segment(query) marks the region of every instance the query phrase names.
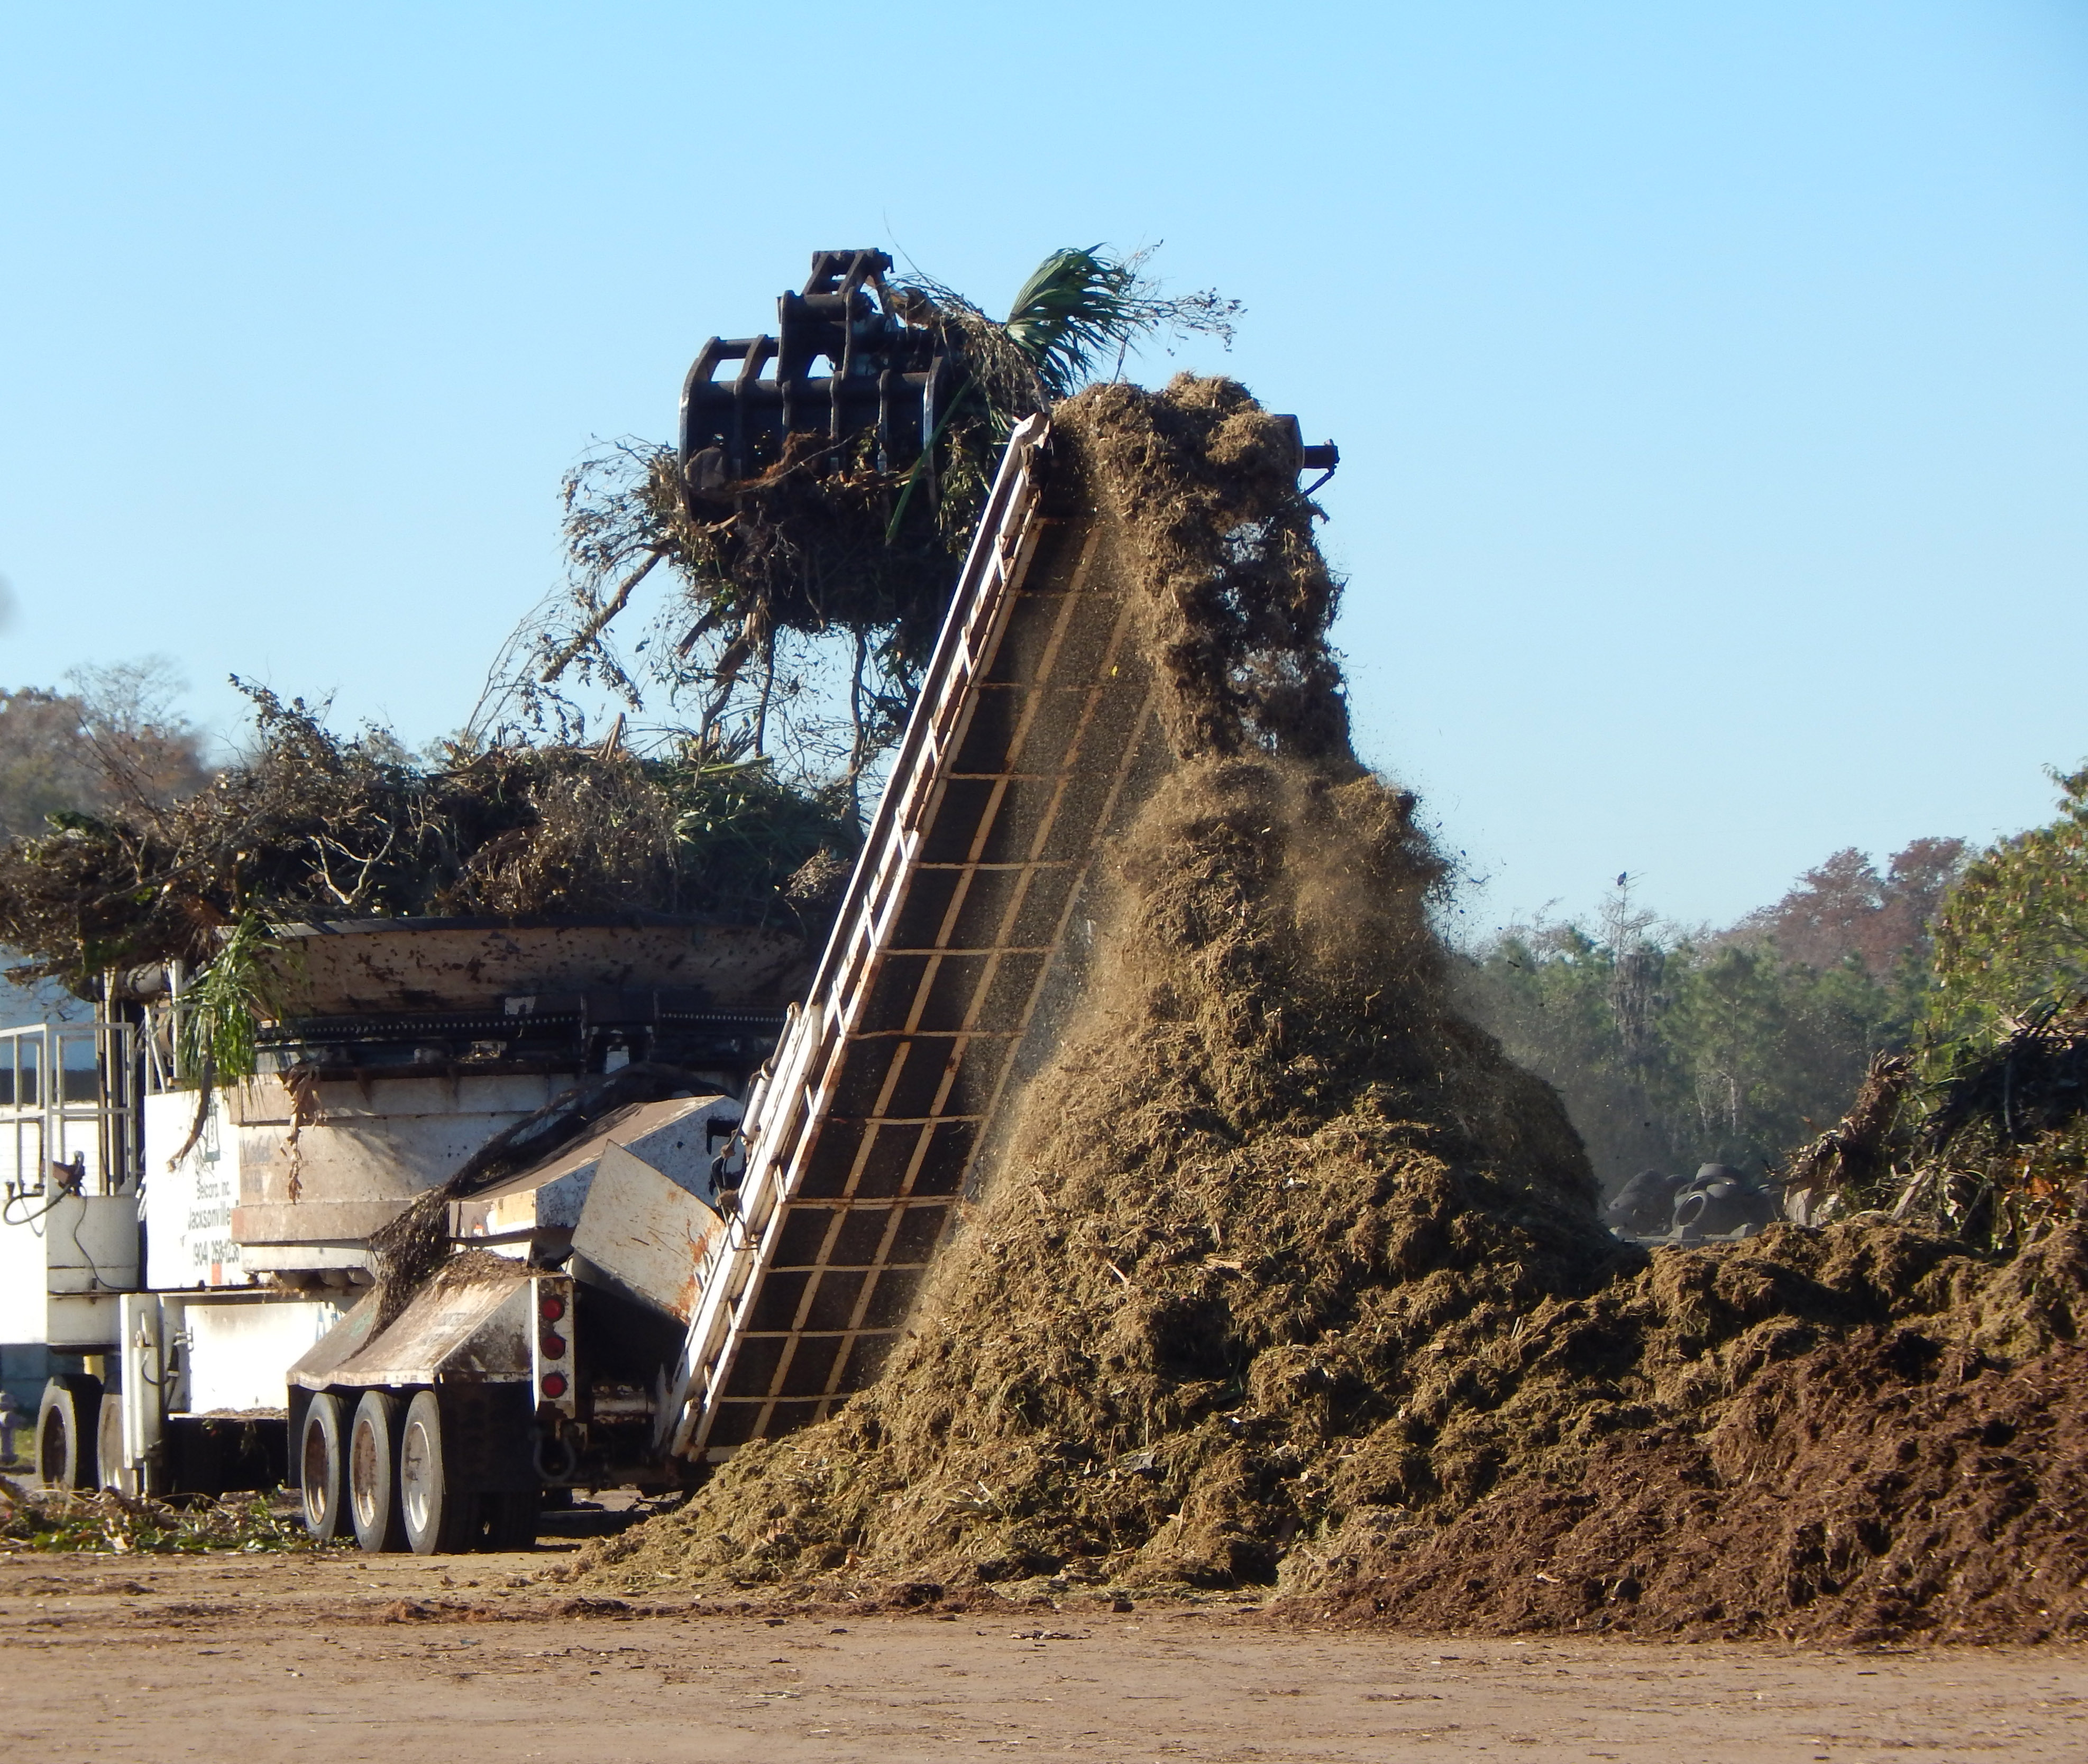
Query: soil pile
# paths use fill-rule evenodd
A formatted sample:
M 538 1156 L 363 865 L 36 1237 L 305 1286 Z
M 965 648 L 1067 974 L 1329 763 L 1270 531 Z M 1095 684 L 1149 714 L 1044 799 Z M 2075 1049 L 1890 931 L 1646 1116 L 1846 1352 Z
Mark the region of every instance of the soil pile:
M 2088 1356 L 2073 1339 L 2088 1289 L 2088 1232 L 2071 1226 L 1999 1267 L 1940 1239 L 1882 1223 L 1860 1222 L 1814 1231 L 1785 1226 L 1737 1247 L 1657 1251 L 1649 1268 L 1588 1298 L 1546 1303 L 1513 1339 L 1496 1343 L 1466 1404 L 1493 1403 L 1507 1435 L 1532 1395 L 1563 1383 L 1580 1391 L 1579 1449 L 1544 1464 L 1509 1454 L 1485 1498 L 1456 1506 L 1396 1499 L 1357 1506 L 1285 1565 L 1300 1614 L 1488 1629 L 1614 1629 L 1643 1634 L 2023 1641 L 2088 1629 L 2088 1546 L 2080 1526 L 2088 1498 Z
M 821 1427 L 742 1451 L 682 1510 L 589 1551 L 583 1576 L 634 1591 L 691 1582 L 871 1597 L 888 1588 L 1276 1587 L 1312 1615 L 1511 1628 L 1588 1623 L 1791 1628 L 2021 1627 L 2005 1584 L 2062 1557 L 2048 1548 L 2079 1459 L 2063 1360 L 2088 1279 L 2082 1243 L 2064 1235 L 2005 1268 L 1887 1222 L 1775 1232 L 1748 1246 L 1645 1255 L 1598 1228 L 1593 1177 L 1555 1096 L 1453 1010 L 1427 907 L 1444 872 L 1399 793 L 1354 761 L 1325 629 L 1335 601 L 1278 425 L 1230 382 L 1182 378 L 1162 394 L 1098 388 L 1055 413 L 1061 468 L 1084 473 L 1143 603 L 1179 761 L 1110 861 L 1115 895 L 1092 986 L 1051 1063 L 1032 1083 L 1007 1152 L 880 1382 Z M 1722 1591 L 1703 1577 L 1711 1557 L 1748 1581 Z

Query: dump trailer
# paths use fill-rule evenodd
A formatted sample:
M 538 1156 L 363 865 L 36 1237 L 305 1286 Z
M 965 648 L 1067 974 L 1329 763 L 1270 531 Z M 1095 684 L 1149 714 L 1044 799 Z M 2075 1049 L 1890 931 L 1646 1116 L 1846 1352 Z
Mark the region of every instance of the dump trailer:
M 259 1027 L 257 1075 L 207 1091 L 177 1065 L 180 975 L 127 976 L 117 1004 L 130 1019 L 0 1031 L 0 1342 L 56 1359 L 40 1406 L 35 1463 L 46 1484 L 174 1495 L 272 1486 L 292 1475 L 285 1375 L 373 1287 L 372 1236 L 495 1137 L 630 1061 L 673 1067 L 705 1095 L 738 1095 L 777 1043 L 787 999 L 802 995 L 813 960 L 802 938 L 784 929 L 644 913 L 603 920 L 402 920 L 318 922 L 278 927 L 276 992 L 283 1014 Z
M 742 1107 L 732 1096 L 708 1093 L 625 1105 L 525 1169 L 443 1205 L 441 1232 L 456 1247 L 410 1294 L 377 1288 L 290 1369 L 287 1411 L 308 1529 L 323 1540 L 353 1534 L 366 1549 L 436 1552 L 521 1547 L 532 1539 L 544 1491 L 581 1486 L 677 1487 L 655 1444 L 667 1375 L 694 1308 L 695 1279 L 728 1228 L 725 1200 L 736 1185 Z

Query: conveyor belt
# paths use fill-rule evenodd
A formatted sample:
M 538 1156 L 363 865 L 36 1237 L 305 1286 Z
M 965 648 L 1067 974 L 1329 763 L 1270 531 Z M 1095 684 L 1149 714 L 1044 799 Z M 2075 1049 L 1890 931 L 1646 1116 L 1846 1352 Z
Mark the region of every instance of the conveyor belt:
M 1042 479 L 1046 425 L 1032 418 L 1012 439 L 814 989 L 751 1101 L 741 1219 L 706 1282 L 685 1351 L 673 1447 L 682 1454 L 717 1462 L 742 1444 L 808 1425 L 874 1377 L 899 1332 L 1018 1072 L 1039 1050 L 1023 1046 L 1056 975 L 1063 985 L 1068 935 L 1096 851 L 1129 808 L 1132 784 L 1158 754 L 1147 671 L 1129 640 L 1130 611 L 1097 516 L 1046 497 Z

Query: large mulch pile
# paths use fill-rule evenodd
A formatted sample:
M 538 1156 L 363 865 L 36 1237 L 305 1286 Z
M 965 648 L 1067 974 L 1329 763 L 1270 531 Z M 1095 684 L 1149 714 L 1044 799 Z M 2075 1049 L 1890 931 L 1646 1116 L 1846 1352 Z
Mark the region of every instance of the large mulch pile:
M 1147 608 L 1147 653 L 1171 693 L 1177 763 L 1110 861 L 1114 895 L 1091 987 L 883 1380 L 828 1424 L 740 1452 L 684 1508 L 585 1552 L 578 1578 L 600 1588 L 874 1598 L 896 1586 L 1008 1591 L 1263 1588 L 1300 1618 L 1500 1630 L 1607 1628 L 1652 1633 L 2025 1637 L 2082 1623 L 2082 1407 L 2074 1321 L 2088 1295 L 2088 1236 L 2064 1226 L 2008 1262 L 1871 1216 L 1818 1231 L 1782 1227 L 1744 1245 L 1643 1253 L 1598 1228 L 1591 1172 L 1555 1096 L 1453 1010 L 1428 907 L 1444 873 L 1400 793 L 1354 759 L 1326 629 L 1336 601 L 1277 423 L 1231 382 L 1184 378 L 1160 394 L 1101 387 L 1055 413 L 1059 468 L 1083 473 Z

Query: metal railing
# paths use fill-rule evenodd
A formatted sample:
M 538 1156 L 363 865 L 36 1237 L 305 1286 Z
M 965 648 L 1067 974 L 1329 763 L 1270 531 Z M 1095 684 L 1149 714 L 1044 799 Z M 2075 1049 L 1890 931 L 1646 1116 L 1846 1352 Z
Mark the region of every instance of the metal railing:
M 133 1188 L 143 1167 L 135 1031 L 128 1023 L 34 1024 L 0 1031 L 0 1177 L 14 1195 L 38 1195 L 63 1190 L 85 1194 L 115 1194 Z
M 1037 453 L 1049 432 L 1042 417 L 1029 417 L 1012 435 L 971 547 L 938 643 L 805 1006 L 794 1013 L 765 1078 L 757 1083 L 743 1119 L 749 1155 L 735 1229 L 720 1237 L 685 1343 L 677 1386 L 663 1416 L 676 1453 L 704 1452 L 723 1378 L 759 1292 L 761 1270 L 772 1258 L 783 1210 L 828 1103 L 837 1059 L 861 1012 L 902 891 L 922 847 L 922 822 L 960 734 L 965 702 L 1008 599 L 1029 565 L 1030 529 L 1042 494 Z

